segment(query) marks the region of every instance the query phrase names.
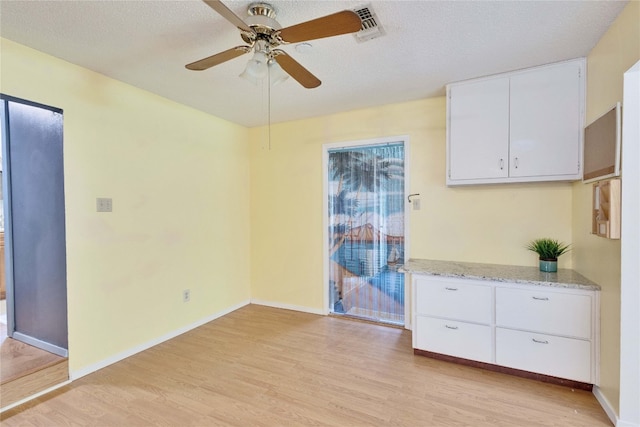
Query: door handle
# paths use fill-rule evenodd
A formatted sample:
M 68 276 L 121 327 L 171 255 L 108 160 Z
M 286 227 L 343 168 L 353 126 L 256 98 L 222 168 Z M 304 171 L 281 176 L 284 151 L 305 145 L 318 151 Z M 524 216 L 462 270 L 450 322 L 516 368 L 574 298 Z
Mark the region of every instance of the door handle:
M 547 297 L 540 297 L 532 296 L 532 299 L 540 301 L 547 301 L 550 299 Z

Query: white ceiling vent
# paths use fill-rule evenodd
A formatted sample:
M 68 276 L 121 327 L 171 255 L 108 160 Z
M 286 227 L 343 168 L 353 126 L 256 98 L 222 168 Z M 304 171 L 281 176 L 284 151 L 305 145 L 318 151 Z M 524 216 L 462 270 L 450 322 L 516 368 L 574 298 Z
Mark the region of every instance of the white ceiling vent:
M 354 36 L 358 42 L 364 42 L 384 35 L 386 33 L 380 23 L 370 3 L 354 10 L 359 16 L 361 18 L 362 24 L 361 30 L 354 34 Z

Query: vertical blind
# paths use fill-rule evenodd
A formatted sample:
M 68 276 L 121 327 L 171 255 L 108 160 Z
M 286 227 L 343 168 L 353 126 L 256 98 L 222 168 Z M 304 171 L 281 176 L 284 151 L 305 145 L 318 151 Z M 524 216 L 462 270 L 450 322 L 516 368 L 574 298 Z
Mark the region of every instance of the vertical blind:
M 404 324 L 404 275 L 397 272 L 397 268 L 404 260 L 404 142 L 371 146 L 343 148 L 329 151 L 328 171 L 329 185 L 328 197 L 329 237 L 330 309 L 334 312 L 385 322 Z

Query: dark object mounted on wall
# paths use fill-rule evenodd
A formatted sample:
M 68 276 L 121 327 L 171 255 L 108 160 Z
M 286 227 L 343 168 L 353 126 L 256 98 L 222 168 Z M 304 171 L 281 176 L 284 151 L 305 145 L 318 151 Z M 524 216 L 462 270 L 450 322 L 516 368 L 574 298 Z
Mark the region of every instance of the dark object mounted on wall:
M 584 167 L 583 182 L 587 183 L 603 179 L 620 176 L 621 129 L 621 105 L 619 101 L 614 107 L 585 127 L 584 134 Z

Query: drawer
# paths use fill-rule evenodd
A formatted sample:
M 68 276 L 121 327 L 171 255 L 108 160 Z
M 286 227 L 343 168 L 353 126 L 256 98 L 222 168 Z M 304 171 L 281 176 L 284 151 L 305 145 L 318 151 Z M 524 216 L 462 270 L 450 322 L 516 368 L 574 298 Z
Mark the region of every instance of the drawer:
M 420 316 L 416 316 L 416 323 L 413 333 L 417 334 L 415 342 L 416 348 L 424 350 L 487 363 L 492 363 L 492 336 L 491 327 L 487 326 Z
M 496 326 L 533 331 L 543 333 L 588 339 L 592 338 L 592 299 L 590 295 L 573 294 L 550 291 L 544 288 L 533 290 L 498 287 L 496 291 Z
M 416 314 L 448 318 L 458 320 L 489 324 L 492 322 L 492 286 L 470 284 L 455 280 L 439 279 L 434 280 L 423 278 L 417 278 L 415 285 L 416 292 L 415 299 Z
M 496 364 L 532 372 L 589 383 L 594 383 L 591 374 L 591 345 L 589 341 L 512 330 L 501 328 L 496 328 Z

